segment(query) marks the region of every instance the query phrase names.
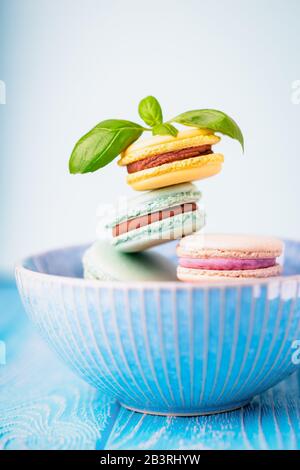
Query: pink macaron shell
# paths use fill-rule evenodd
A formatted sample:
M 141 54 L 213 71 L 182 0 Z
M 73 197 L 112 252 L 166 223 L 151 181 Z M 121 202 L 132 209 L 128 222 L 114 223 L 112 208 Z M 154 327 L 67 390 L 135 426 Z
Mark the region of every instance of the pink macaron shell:
M 280 265 L 276 264 L 277 265 L 266 268 L 243 270 L 210 270 L 187 268 L 183 267 L 179 265 L 177 268 L 177 276 L 179 280 L 186 282 L 203 282 L 210 281 L 214 282 L 219 281 L 228 281 L 254 279 L 259 279 L 274 277 L 280 275 L 282 269 Z
M 181 267 L 194 269 L 215 270 L 225 271 L 234 270 L 248 270 L 268 268 L 274 266 L 276 263 L 276 258 L 256 259 L 223 258 L 179 258 L 179 264 Z

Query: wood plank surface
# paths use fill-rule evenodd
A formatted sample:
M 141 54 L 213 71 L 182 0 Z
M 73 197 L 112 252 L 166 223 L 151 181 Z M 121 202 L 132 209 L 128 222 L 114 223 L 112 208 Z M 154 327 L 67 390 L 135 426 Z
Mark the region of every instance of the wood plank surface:
M 228 413 L 191 418 L 180 418 L 143 415 L 121 409 L 106 446 L 107 449 L 206 449 L 300 449 L 300 426 L 299 413 L 300 409 L 299 392 L 299 375 L 294 375 L 276 387 L 253 400 L 251 404 L 241 409 Z

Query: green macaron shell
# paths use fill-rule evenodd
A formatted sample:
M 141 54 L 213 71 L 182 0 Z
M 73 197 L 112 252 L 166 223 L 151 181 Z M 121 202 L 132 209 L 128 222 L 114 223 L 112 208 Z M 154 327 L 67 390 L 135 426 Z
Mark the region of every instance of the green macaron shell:
M 176 266 L 167 258 L 155 252 L 129 254 L 120 252 L 113 247 L 108 241 L 98 240 L 91 247 L 86 250 L 83 257 L 84 277 L 87 279 L 94 279 L 106 281 L 172 281 L 176 280 Z
M 160 189 L 146 192 L 146 193 L 134 198 L 128 200 L 126 207 L 115 210 L 115 214 L 105 222 L 105 228 L 111 228 L 127 220 L 156 212 L 183 204 L 197 202 L 201 197 L 201 193 L 193 183 L 183 183 L 181 184 L 175 185 Z
M 118 250 L 131 253 L 145 249 L 158 244 L 163 243 L 171 239 L 178 239 L 190 234 L 196 230 L 200 230 L 205 224 L 205 214 L 198 210 L 180 214 L 164 219 L 128 232 L 113 238 L 112 243 L 116 248 Z

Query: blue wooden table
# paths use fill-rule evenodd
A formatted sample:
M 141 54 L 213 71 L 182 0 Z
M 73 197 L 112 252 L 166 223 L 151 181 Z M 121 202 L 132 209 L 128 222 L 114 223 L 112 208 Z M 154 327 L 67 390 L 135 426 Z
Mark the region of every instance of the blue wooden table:
M 14 282 L 2 281 L 0 287 L 0 363 L 7 362 L 0 366 L 0 449 L 165 449 L 300 449 L 300 374 L 296 374 L 261 396 L 255 398 L 251 404 L 238 411 L 211 416 L 192 418 L 168 418 L 156 416 L 143 415 L 122 409 L 115 401 L 87 385 L 65 368 L 39 337 L 27 319 L 18 296 Z

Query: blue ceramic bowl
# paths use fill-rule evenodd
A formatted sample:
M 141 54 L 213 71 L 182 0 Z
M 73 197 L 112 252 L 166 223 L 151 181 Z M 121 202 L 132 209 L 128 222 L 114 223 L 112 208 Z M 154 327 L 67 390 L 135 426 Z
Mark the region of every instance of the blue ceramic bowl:
M 196 415 L 230 410 L 246 404 L 253 396 L 262 392 L 291 374 L 297 366 L 293 363 L 294 341 L 300 338 L 300 243 L 286 242 L 285 275 L 275 279 L 226 284 L 153 283 L 126 283 L 91 281 L 82 279 L 81 257 L 85 247 L 65 248 L 29 258 L 16 270 L 18 286 L 28 314 L 44 337 L 68 365 L 89 383 L 115 398 L 127 408 L 148 413 L 174 415 Z

